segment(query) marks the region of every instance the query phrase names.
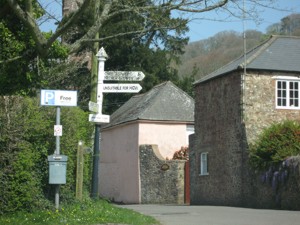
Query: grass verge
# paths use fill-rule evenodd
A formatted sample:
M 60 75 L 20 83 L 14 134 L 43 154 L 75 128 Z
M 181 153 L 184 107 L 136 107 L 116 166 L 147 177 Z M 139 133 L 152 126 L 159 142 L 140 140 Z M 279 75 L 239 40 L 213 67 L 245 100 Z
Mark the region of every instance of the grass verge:
M 20 212 L 12 214 L 0 215 L 0 224 L 13 225 L 61 225 L 59 224 L 68 225 L 88 225 L 111 224 L 121 224 L 142 225 L 159 224 L 159 222 L 153 218 L 148 216 L 143 215 L 132 210 L 117 207 L 103 200 L 91 201 L 92 200 L 69 205 L 61 205 L 61 210 L 41 210 L 30 213 L 26 212 Z

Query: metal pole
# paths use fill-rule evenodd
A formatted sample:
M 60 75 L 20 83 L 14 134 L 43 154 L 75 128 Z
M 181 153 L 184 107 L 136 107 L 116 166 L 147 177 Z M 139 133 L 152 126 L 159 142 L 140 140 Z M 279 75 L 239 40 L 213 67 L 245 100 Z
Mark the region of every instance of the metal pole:
M 55 207 L 58 211 L 59 207 L 59 195 L 60 185 L 58 184 L 56 185 L 55 186 Z
M 55 208 L 58 209 L 59 209 L 59 194 L 60 186 L 58 183 L 55 188 Z M 59 155 L 60 153 L 60 136 L 56 136 L 56 146 L 55 155 Z M 56 112 L 56 125 L 60 125 L 60 108 L 58 105 Z
M 56 138 L 56 148 L 55 153 L 56 155 L 60 155 L 60 136 L 57 135 Z M 58 105 L 56 112 L 56 125 L 60 125 L 60 108 Z
M 95 125 L 95 129 L 94 148 L 93 162 L 92 181 L 92 188 L 91 192 L 92 198 L 96 199 L 98 197 L 99 185 L 98 173 L 99 171 L 99 164 L 100 146 L 100 132 L 101 126 L 98 124 Z

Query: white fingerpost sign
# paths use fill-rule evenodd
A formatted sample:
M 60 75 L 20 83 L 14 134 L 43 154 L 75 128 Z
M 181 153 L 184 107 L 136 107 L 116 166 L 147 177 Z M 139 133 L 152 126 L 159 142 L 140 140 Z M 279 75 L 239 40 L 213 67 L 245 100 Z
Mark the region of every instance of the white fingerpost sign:
M 91 101 L 89 101 L 89 110 L 93 112 L 98 113 L 99 105 L 98 104 Z
M 97 114 L 89 114 L 89 121 L 95 123 L 94 149 L 93 162 L 92 181 L 91 194 L 93 198 L 96 198 L 99 192 L 98 188 L 99 184 L 98 180 L 99 166 L 100 144 L 100 124 L 110 122 L 110 115 L 103 115 L 102 113 L 103 93 L 135 93 L 139 92 L 142 88 L 139 84 L 104 84 L 103 81 L 106 80 L 110 80 L 141 81 L 145 76 L 142 72 L 138 71 L 131 71 L 127 72 L 123 71 L 104 71 L 104 65 L 107 57 L 108 57 L 103 47 L 98 51 L 97 55 L 98 59 L 98 69 L 97 92 L 97 103 L 89 101 L 89 110 Z
M 137 93 L 143 88 L 139 85 L 141 84 L 134 84 L 130 83 L 126 84 L 122 84 L 116 83 L 118 84 L 104 84 L 102 85 L 102 89 L 101 91 L 105 93 Z
M 99 63 L 98 64 L 98 69 L 97 92 L 97 103 L 89 101 L 89 110 L 97 114 L 89 114 L 89 121 L 97 124 L 106 123 L 110 123 L 110 116 L 102 114 L 103 93 L 138 93 L 142 88 L 140 84 L 129 83 L 127 84 L 117 84 L 119 83 L 113 84 L 106 83 L 102 82 L 105 80 L 120 81 L 118 80 L 129 81 L 139 81 L 143 80 L 145 76 L 143 72 L 139 71 L 104 71 L 104 67 L 107 56 L 108 57 L 103 47 L 102 47 L 96 55 L 98 58 Z
M 110 117 L 109 115 L 99 114 L 89 114 L 89 120 L 90 122 L 99 123 L 109 123 L 110 121 Z
M 114 80 L 131 81 L 139 81 L 143 80 L 145 76 L 143 72 L 139 71 L 105 71 L 104 76 L 104 80 Z

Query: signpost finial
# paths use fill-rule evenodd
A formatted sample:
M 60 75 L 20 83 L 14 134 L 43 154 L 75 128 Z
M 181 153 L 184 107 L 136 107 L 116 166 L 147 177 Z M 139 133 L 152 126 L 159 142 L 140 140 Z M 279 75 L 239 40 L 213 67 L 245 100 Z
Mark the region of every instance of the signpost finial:
M 108 56 L 103 47 L 102 46 L 96 55 L 98 58 L 106 58 L 104 59 L 108 58 Z

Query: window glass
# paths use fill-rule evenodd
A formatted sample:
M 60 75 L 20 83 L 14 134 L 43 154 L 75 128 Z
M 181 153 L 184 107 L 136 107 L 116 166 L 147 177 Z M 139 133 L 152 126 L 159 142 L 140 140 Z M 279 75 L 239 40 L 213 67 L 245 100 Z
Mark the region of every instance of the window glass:
M 201 153 L 200 158 L 200 175 L 208 175 L 208 153 Z
M 295 109 L 299 109 L 299 83 L 300 81 L 286 80 L 287 81 L 281 80 L 277 80 L 276 83 L 276 99 L 277 97 L 276 103 L 277 103 L 276 107 L 279 108 Z

